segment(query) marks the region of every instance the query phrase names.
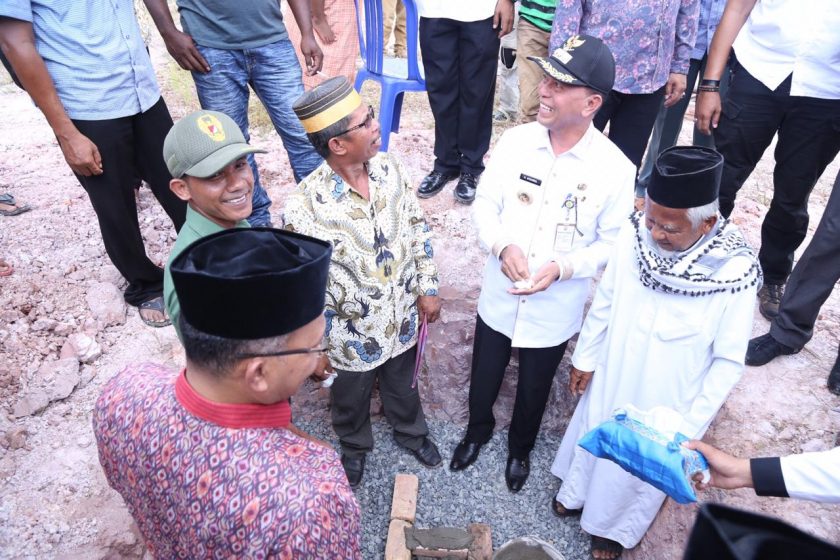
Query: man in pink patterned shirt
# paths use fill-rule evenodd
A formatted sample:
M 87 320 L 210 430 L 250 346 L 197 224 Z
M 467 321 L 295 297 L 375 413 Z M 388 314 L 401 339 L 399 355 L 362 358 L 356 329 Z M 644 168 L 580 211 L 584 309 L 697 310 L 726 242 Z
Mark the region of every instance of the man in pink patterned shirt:
M 180 327 L 187 359 L 186 368 L 178 374 L 159 365 L 128 366 L 107 383 L 95 407 L 93 422 L 101 463 L 110 485 L 123 496 L 154 558 L 290 558 L 360 559 L 360 512 L 335 450 L 292 427 L 289 399 L 315 368 L 323 351 L 323 311 L 331 249 L 327 243 L 301 235 L 269 229 L 230 229 L 201 239 L 189 246 L 169 266 L 181 306 Z

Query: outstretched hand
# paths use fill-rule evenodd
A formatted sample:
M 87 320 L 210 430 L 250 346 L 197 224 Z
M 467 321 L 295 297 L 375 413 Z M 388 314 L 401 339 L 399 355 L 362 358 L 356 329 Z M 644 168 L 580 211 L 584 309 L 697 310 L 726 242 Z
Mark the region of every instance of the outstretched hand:
M 706 483 L 702 483 L 703 473 L 697 473 L 692 477 L 698 490 L 704 490 L 710 487 L 715 487 L 723 489 L 734 489 L 748 487 L 753 487 L 753 483 L 749 459 L 740 459 L 721 451 L 710 445 L 698 440 L 692 440 L 684 444 L 687 448 L 699 451 L 706 459 L 710 467 L 711 479 Z

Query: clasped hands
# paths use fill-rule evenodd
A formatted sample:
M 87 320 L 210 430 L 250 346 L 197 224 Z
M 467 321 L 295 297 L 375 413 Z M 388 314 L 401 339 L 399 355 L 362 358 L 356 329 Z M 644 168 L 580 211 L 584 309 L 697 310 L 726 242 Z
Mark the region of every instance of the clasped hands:
M 559 279 L 567 280 L 571 275 L 572 270 L 562 270 L 559 264 L 555 261 L 550 261 L 542 265 L 531 277 L 527 260 L 521 248 L 514 244 L 510 244 L 503 249 L 500 254 L 501 268 L 502 273 L 514 283 L 522 281 L 531 281 L 531 288 L 518 288 L 514 287 L 507 290 L 511 295 L 530 295 L 545 290 L 555 281 Z

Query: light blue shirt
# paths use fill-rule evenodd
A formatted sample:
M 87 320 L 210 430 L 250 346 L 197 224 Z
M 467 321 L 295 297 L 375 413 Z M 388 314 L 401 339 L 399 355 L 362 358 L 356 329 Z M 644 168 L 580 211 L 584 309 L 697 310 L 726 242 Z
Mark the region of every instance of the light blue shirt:
M 726 0 L 701 0 L 696 39 L 691 58 L 701 60 L 705 55 L 709 47 L 716 29 L 721 19 L 726 4 Z
M 140 33 L 132 0 L 1 0 L 0 15 L 33 23 L 37 49 L 44 61 L 66 112 L 72 120 L 104 120 L 130 116 L 146 111 L 161 98 L 151 62 Z

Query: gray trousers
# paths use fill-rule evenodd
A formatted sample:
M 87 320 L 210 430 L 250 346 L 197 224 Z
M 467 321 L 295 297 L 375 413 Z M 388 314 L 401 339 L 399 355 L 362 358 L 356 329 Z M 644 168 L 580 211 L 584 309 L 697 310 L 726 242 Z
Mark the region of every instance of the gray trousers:
M 370 400 L 374 383 L 378 377 L 380 394 L 386 418 L 394 430 L 394 438 L 398 444 L 411 450 L 419 449 L 428 430 L 417 387 L 411 388 L 416 352 L 416 346 L 369 371 L 357 372 L 335 369 L 338 374 L 331 388 L 331 411 L 333 427 L 339 438 L 343 454 L 352 457 L 361 456 L 373 449 L 373 438 L 370 420 Z
M 773 338 L 784 345 L 794 348 L 802 348 L 812 337 L 814 325 L 821 307 L 830 295 L 835 284 L 840 278 L 840 174 L 838 174 L 821 220 L 810 243 L 795 266 L 789 278 L 780 306 L 779 315 L 771 324 L 770 333 Z

